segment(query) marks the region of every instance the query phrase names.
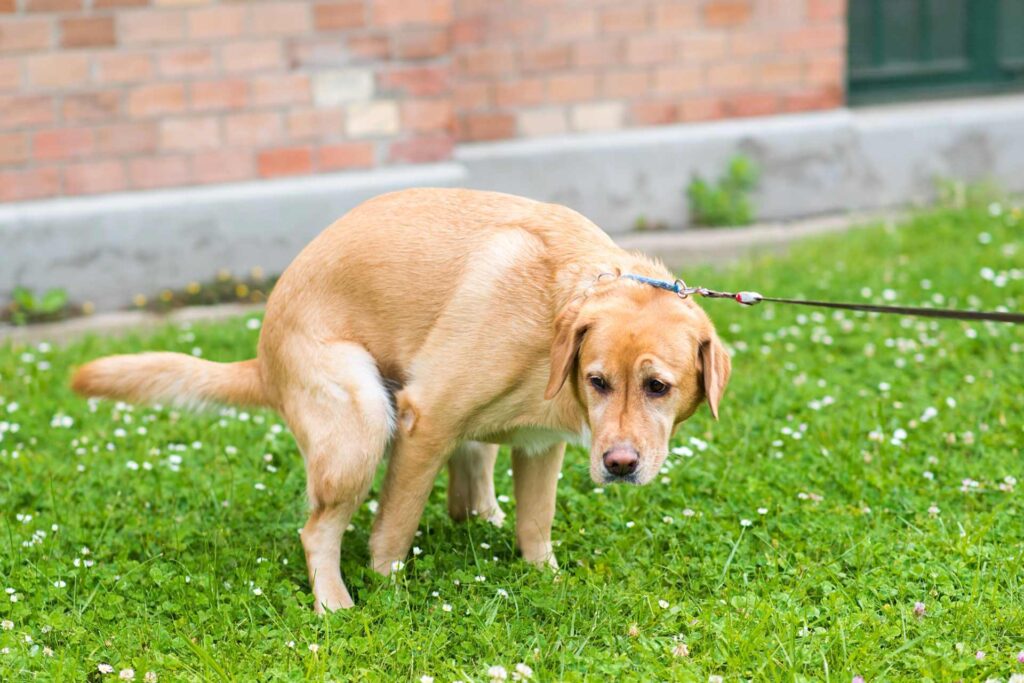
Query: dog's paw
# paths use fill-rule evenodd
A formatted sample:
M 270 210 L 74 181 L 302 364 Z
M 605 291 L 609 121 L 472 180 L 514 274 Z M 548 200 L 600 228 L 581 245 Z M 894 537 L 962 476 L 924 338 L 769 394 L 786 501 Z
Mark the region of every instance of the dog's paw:
M 481 515 L 486 521 L 497 527 L 501 528 L 504 524 L 506 518 L 506 514 L 496 503 L 493 508 L 483 511 Z
M 527 549 L 523 549 L 523 558 L 526 562 L 539 569 L 557 571 L 559 566 L 552 547 L 550 543 L 543 544 L 535 548 Z

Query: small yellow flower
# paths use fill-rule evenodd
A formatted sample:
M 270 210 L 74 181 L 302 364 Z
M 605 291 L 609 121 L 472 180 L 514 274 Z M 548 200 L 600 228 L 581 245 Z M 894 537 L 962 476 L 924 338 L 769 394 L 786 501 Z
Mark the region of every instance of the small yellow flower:
M 168 289 L 164 289 L 160 294 L 160 299 L 165 302 L 170 302 L 173 298 L 173 292 Z
M 187 284 L 185 288 L 186 292 L 191 295 L 194 295 L 199 293 L 201 289 L 201 285 L 197 282 L 193 281 Z
M 244 283 L 238 283 L 235 288 L 235 293 L 238 298 L 245 298 L 249 293 L 249 287 Z
M 231 279 L 232 275 L 230 269 L 223 268 L 218 271 L 217 275 L 217 279 L 222 282 L 225 282 Z
M 145 295 L 141 294 L 136 294 L 133 298 L 133 302 L 136 307 L 143 307 L 147 304 L 147 299 Z
M 92 315 L 95 311 L 95 305 L 92 301 L 87 301 L 82 304 L 82 313 L 87 316 Z

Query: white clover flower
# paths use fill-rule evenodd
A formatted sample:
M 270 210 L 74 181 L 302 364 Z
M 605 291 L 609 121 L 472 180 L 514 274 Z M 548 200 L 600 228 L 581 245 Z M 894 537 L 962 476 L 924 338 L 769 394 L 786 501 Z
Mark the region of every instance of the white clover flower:
M 527 680 L 533 677 L 533 669 L 523 662 L 516 664 L 513 674 L 513 680 Z
M 114 669 L 111 665 L 105 663 L 101 663 L 97 665 L 97 670 L 102 674 L 108 674 L 113 673 Z
M 508 679 L 507 671 L 500 665 L 490 666 L 487 672 L 488 676 L 492 682 L 497 681 L 502 681 Z
M 316 643 L 310 643 L 308 646 L 309 651 L 314 652 L 312 653 L 317 653 L 319 649 L 319 645 Z
M 119 673 L 119 678 L 123 680 L 130 681 L 134 680 L 135 676 L 134 670 L 130 668 L 125 668 L 127 669 L 122 669 Z
M 668 601 L 663 599 L 659 599 L 658 604 L 662 609 L 666 609 L 671 605 Z

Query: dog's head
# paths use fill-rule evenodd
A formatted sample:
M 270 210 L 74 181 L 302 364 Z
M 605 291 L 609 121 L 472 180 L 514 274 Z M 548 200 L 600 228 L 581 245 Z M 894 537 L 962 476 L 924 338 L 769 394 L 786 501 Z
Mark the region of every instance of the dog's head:
M 715 417 L 730 374 L 731 362 L 711 323 L 702 309 L 691 301 L 683 301 L 674 294 L 643 284 L 619 280 L 601 286 L 594 294 L 566 308 L 556 320 L 546 398 L 552 399 L 568 381 L 586 415 L 592 435 L 590 472 L 595 483 L 625 482 L 645 485 L 657 475 L 667 455 L 669 441 L 677 425 L 692 415 L 705 399 Z

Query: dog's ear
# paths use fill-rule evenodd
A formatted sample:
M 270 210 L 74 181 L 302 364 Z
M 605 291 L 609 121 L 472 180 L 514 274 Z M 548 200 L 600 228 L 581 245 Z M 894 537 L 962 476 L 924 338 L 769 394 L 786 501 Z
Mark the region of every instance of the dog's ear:
M 702 369 L 704 392 L 713 417 L 717 420 L 719 412 L 718 407 L 727 385 L 731 371 L 731 363 L 730 356 L 716 335 L 712 334 L 710 338 L 701 344 L 699 350 L 699 356 Z
M 545 399 L 550 400 L 557 394 L 566 381 L 576 362 L 578 353 L 589 325 L 579 313 L 578 308 L 569 307 L 560 314 L 555 322 L 555 331 L 550 353 L 551 363 L 549 379 L 545 392 Z

